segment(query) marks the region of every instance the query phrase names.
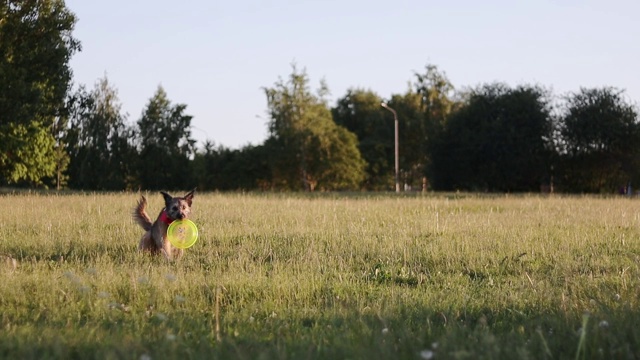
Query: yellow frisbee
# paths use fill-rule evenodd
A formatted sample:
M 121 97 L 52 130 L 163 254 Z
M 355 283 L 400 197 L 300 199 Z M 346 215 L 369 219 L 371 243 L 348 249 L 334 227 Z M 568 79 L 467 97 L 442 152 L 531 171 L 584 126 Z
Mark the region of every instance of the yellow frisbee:
M 191 247 L 196 243 L 198 236 L 198 230 L 196 226 L 192 221 L 186 219 L 184 220 L 176 220 L 172 222 L 169 226 L 167 230 L 167 237 L 171 244 L 177 248 L 185 249 Z

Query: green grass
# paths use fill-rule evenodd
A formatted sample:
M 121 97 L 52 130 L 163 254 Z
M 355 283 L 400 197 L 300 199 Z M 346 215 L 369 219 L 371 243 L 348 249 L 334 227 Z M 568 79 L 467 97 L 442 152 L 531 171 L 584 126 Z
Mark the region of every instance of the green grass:
M 274 195 L 196 194 L 193 221 L 199 226 L 200 238 L 179 262 L 171 263 L 136 252 L 141 231 L 129 217 L 138 195 L 137 194 L 0 195 L 0 358 L 41 359 L 51 358 L 78 359 L 401 359 L 611 359 L 640 357 L 640 206 L 637 199 L 588 197 L 490 196 L 455 194 L 420 196 L 366 195 Z M 161 209 L 161 195 L 148 193 L 152 215 Z

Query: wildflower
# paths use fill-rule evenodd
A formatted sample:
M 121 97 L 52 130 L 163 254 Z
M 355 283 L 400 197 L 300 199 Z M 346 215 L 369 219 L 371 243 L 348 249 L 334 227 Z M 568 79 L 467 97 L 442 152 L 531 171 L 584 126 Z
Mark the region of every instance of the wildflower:
M 167 316 L 165 314 L 161 313 L 156 313 L 156 315 L 155 315 L 158 320 L 163 321 L 167 320 Z
M 142 354 L 139 359 L 140 360 L 152 360 L 151 356 L 147 354 Z
M 148 278 L 147 278 L 143 276 L 142 276 L 137 279 L 138 283 L 143 284 L 148 284 L 149 282 Z
M 99 298 L 101 298 L 105 299 L 110 298 L 110 294 L 107 292 L 102 291 L 97 294 Z
M 180 295 L 176 295 L 174 299 L 176 303 L 182 303 L 186 301 L 185 297 Z
M 111 309 L 116 309 L 120 310 L 124 312 L 129 312 L 130 308 L 127 305 L 115 302 L 112 302 L 108 304 L 108 307 Z
M 389 329 L 385 327 L 385 328 L 382 329 L 382 334 L 385 335 L 389 332 Z
M 423 359 L 428 360 L 433 359 L 434 355 L 434 353 L 432 350 L 426 349 L 427 350 L 422 350 L 420 353 L 420 357 Z
M 602 328 L 607 328 L 609 327 L 609 323 L 605 320 L 603 320 L 599 323 L 599 327 Z
M 251 323 L 255 321 L 255 318 L 252 316 L 249 317 L 249 322 L 251 322 Z
M 110 309 L 114 309 L 118 308 L 120 304 L 119 304 L 116 302 L 112 302 L 108 304 L 108 306 Z
M 176 340 L 176 335 L 169 333 L 167 333 L 166 338 L 167 340 L 172 341 Z
M 168 274 L 164 277 L 169 281 L 172 282 L 177 280 L 177 277 L 173 274 Z
M 65 277 L 75 284 L 80 284 L 81 282 L 80 278 L 77 277 L 73 272 L 69 271 L 65 271 L 64 274 Z

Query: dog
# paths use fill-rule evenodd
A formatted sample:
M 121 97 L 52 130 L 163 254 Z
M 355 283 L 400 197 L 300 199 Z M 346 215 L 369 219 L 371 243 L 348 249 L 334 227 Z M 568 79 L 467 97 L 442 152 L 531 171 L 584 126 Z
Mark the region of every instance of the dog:
M 165 192 L 160 192 L 164 198 L 165 206 L 160 213 L 154 223 L 146 212 L 147 202 L 146 198 L 142 195 L 138 203 L 133 212 L 133 219 L 137 223 L 146 231 L 140 241 L 138 248 L 141 251 L 147 251 L 154 255 L 163 254 L 168 261 L 179 259 L 183 254 L 183 249 L 179 249 L 174 247 L 167 238 L 167 230 L 170 224 L 176 220 L 183 220 L 190 217 L 195 188 L 182 197 L 174 197 Z

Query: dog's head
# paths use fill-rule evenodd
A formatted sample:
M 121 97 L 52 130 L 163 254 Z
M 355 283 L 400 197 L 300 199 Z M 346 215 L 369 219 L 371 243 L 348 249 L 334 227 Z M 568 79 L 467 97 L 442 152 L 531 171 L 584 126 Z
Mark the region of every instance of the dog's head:
M 180 220 L 187 219 L 190 215 L 193 198 L 195 189 L 186 194 L 182 197 L 173 197 L 169 194 L 165 192 L 161 192 L 164 198 L 165 202 L 165 211 L 169 217 L 173 220 Z

